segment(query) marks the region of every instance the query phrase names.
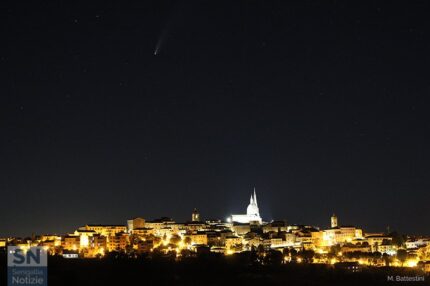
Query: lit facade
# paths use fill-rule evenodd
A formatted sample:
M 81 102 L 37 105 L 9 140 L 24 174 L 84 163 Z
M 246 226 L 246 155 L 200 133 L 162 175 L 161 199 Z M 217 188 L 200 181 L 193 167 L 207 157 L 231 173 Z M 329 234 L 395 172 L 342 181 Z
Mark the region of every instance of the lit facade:
M 142 228 L 145 227 L 145 219 L 141 218 L 133 218 L 135 219 L 128 220 L 127 223 L 127 230 L 130 234 L 134 229 L 138 228 Z
M 245 214 L 240 214 L 232 215 L 230 219 L 234 222 L 245 223 L 257 222 L 261 224 L 262 223 L 262 219 L 260 216 L 257 200 L 255 189 L 253 194 L 250 198 L 250 202 L 247 208 L 247 213 Z
M 338 227 L 338 219 L 336 215 L 334 213 L 331 218 L 331 228 L 335 228 Z
M 125 232 L 127 231 L 127 227 L 123 225 L 87 225 L 84 227 L 79 229 L 87 230 L 91 230 L 97 233 L 105 236 L 112 236 L 118 233 Z
M 200 214 L 197 210 L 196 207 L 193 211 L 192 216 L 192 222 L 199 222 L 200 220 Z

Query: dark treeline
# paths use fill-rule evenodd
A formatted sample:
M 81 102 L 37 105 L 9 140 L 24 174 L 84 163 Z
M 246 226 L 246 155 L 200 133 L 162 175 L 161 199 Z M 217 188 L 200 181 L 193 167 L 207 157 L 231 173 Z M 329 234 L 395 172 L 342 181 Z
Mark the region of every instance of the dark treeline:
M 82 260 L 64 259 L 60 257 L 50 257 L 48 264 L 49 286 L 61 286 L 78 285 L 82 286 L 111 285 L 125 286 L 132 285 L 236 285 L 240 286 L 269 285 L 387 285 L 387 275 L 397 275 L 406 276 L 423 275 L 413 270 L 397 268 L 374 268 L 364 269 L 358 273 L 353 273 L 343 270 L 337 270 L 328 265 L 302 264 L 291 263 L 285 264 L 279 264 L 277 260 L 271 260 L 265 265 L 255 264 L 251 253 L 244 253 L 228 256 L 212 254 L 204 254 L 177 261 L 168 257 L 141 257 L 133 259 L 121 256 L 110 255 L 102 259 Z M 6 285 L 6 258 L 3 252 L 1 259 L 1 280 L 0 285 Z M 427 282 L 405 282 L 405 285 L 426 285 Z M 394 282 L 399 286 L 404 283 Z

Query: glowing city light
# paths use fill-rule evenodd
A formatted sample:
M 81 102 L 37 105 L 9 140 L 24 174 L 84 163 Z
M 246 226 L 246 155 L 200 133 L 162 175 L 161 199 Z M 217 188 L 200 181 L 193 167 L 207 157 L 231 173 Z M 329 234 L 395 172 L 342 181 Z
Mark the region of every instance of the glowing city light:
M 418 265 L 418 261 L 416 260 L 408 260 L 405 262 L 405 266 L 408 267 L 416 267 Z

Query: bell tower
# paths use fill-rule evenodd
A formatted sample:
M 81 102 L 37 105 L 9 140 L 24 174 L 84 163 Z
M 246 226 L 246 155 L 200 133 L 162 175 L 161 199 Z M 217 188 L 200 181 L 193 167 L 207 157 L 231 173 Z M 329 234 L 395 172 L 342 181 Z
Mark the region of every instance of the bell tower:
M 199 222 L 200 220 L 200 215 L 196 208 L 195 207 L 192 213 L 192 221 L 195 222 Z
M 336 215 L 334 213 L 331 217 L 331 227 L 334 228 L 338 227 L 338 219 Z

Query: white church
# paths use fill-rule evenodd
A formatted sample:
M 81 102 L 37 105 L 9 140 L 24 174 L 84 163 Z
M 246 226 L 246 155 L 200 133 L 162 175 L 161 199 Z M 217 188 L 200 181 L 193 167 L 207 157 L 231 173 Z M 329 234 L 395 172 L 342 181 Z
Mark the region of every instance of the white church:
M 262 219 L 260 216 L 259 211 L 256 194 L 255 187 L 254 189 L 254 193 L 250 195 L 252 196 L 250 198 L 250 202 L 247 208 L 247 212 L 246 214 L 242 214 L 232 215 L 231 217 L 232 222 L 245 223 L 257 222 L 261 224 L 262 223 Z

